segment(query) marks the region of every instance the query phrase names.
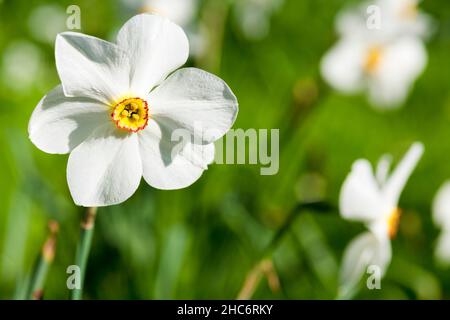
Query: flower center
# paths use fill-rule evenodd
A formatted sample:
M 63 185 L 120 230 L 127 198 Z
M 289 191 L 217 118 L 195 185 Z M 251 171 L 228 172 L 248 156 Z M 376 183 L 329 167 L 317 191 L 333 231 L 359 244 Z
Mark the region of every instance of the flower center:
M 113 120 L 116 124 L 118 128 L 126 130 L 132 132 L 137 132 L 143 129 L 147 126 L 149 116 L 148 113 L 148 105 L 146 101 L 140 98 L 134 97 L 136 98 L 127 98 L 121 101 L 114 106 L 111 116 Z
M 396 208 L 388 215 L 387 219 L 388 231 L 389 236 L 391 239 L 395 237 L 397 233 L 400 220 L 401 212 L 402 211 L 398 208 Z
M 364 71 L 369 74 L 372 74 L 376 72 L 380 64 L 381 59 L 382 57 L 383 51 L 382 47 L 378 46 L 373 46 L 375 47 L 370 48 L 367 54 L 364 64 Z

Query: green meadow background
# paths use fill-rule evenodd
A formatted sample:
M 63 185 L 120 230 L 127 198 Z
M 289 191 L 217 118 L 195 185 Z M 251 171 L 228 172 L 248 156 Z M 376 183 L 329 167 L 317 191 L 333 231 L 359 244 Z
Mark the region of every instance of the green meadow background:
M 430 209 L 432 200 L 440 185 L 450 177 L 450 2 L 424 0 L 421 7 L 436 19 L 437 30 L 428 42 L 429 64 L 403 107 L 397 110 L 382 112 L 374 110 L 363 96 L 346 96 L 334 91 L 320 79 L 319 60 L 337 39 L 333 26 L 336 11 L 357 1 L 331 0 L 288 0 L 270 16 L 270 32 L 260 40 L 248 39 L 241 31 L 235 1 L 203 0 L 200 5 L 197 19 L 205 25 L 211 39 L 203 56 L 190 59 L 187 65 L 200 67 L 218 75 L 228 83 L 238 98 L 240 109 L 234 128 L 280 129 L 280 161 L 278 175 L 260 176 L 260 165 L 211 165 L 198 182 L 186 189 L 174 191 L 155 190 L 143 182 L 134 196 L 123 204 L 99 209 L 92 249 L 87 269 L 84 299 L 233 299 L 237 297 L 249 272 L 262 261 L 273 261 L 268 278 L 279 277 L 279 286 L 269 285 L 265 274 L 255 288 L 253 299 L 332 299 L 336 296 L 339 265 L 344 248 L 353 237 L 364 230 L 364 225 L 341 220 L 337 208 L 340 187 L 354 160 L 363 157 L 375 162 L 385 152 L 391 153 L 397 161 L 415 140 L 425 143 L 425 154 L 402 194 L 400 205 L 403 211 L 399 232 L 393 243 L 393 260 L 379 290 L 362 289 L 355 299 L 450 299 L 450 270 L 433 262 L 433 247 L 439 231 L 433 224 Z M 81 8 L 81 32 L 110 40 L 123 23 L 138 12 L 121 1 L 79 0 L 48 1 L 0 0 L 0 299 L 20 298 L 27 278 L 48 234 L 47 222 L 55 219 L 60 225 L 55 260 L 49 272 L 44 293 L 44 299 L 66 299 L 70 295 L 66 285 L 66 268 L 73 263 L 83 209 L 74 205 L 67 186 L 65 173 L 67 156 L 44 154 L 28 140 L 27 128 L 29 117 L 41 97 L 59 83 L 54 60 L 54 44 L 38 34 L 43 30 L 65 31 L 65 20 L 58 24 L 36 15 L 35 10 L 43 5 L 64 12 L 69 5 L 76 4 Z M 327 207 L 310 206 L 303 210 L 294 210 L 299 204 L 314 199 L 325 200 Z

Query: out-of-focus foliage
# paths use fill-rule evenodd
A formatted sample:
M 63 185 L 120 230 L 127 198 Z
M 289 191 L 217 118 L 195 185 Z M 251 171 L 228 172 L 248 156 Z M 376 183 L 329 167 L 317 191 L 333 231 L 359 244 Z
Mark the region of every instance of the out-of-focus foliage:
M 336 208 L 341 184 L 354 159 L 364 157 L 375 162 L 382 153 L 391 152 L 398 160 L 413 141 L 420 140 L 425 144 L 425 154 L 403 193 L 400 203 L 403 211 L 399 234 L 393 242 L 393 261 L 382 284 L 382 290 L 362 290 L 356 298 L 450 298 L 450 270 L 434 265 L 432 251 L 437 232 L 431 221 L 430 207 L 433 196 L 442 182 L 450 177 L 450 3 L 446 1 L 423 1 L 422 8 L 436 19 L 439 28 L 428 43 L 429 63 L 402 109 L 381 113 L 370 107 L 363 96 L 345 96 L 332 91 L 320 80 L 319 65 L 321 57 L 335 41 L 334 17 L 338 10 L 356 1 L 332 0 L 286 0 L 270 17 L 270 29 L 264 39 L 249 39 L 242 33 L 233 2 L 205 0 L 200 3 L 197 19 L 210 34 L 212 39 L 203 56 L 192 58 L 188 64 L 206 69 L 219 75 L 230 85 L 240 102 L 240 112 L 234 128 L 280 128 L 280 170 L 276 176 L 260 176 L 259 165 L 211 165 L 197 183 L 186 189 L 175 191 L 158 191 L 142 183 L 137 193 L 124 204 L 100 209 L 86 280 L 85 298 L 104 299 L 235 298 L 243 285 L 247 272 L 264 257 L 272 257 L 280 282 L 280 290 L 273 293 L 264 279 L 258 287 L 253 298 L 317 299 L 335 297 L 339 264 L 344 247 L 364 226 L 342 221 L 336 209 L 326 212 L 305 211 L 290 221 L 289 214 L 298 201 L 306 200 L 313 193 L 325 193 L 325 199 Z M 80 7 L 82 32 L 110 40 L 123 23 L 136 13 L 136 6 L 127 6 L 125 1 L 76 0 L 50 1 L 0 1 L 0 298 L 12 298 L 17 295 L 46 237 L 46 224 L 50 218 L 61 222 L 56 257 L 47 282 L 45 298 L 68 298 L 66 267 L 73 264 L 82 210 L 72 203 L 65 177 L 67 156 L 47 155 L 33 146 L 27 136 L 27 123 L 32 111 L 42 96 L 59 83 L 54 61 L 54 46 L 50 39 L 59 31 L 65 31 L 66 8 L 74 3 Z M 269 245 L 275 235 L 281 235 L 273 247 Z

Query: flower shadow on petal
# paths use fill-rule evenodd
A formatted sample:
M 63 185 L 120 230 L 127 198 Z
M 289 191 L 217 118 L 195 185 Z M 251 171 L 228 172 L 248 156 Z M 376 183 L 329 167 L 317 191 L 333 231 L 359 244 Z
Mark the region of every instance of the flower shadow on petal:
M 73 120 L 77 124 L 77 128 L 70 133 L 69 138 L 69 146 L 72 151 L 75 148 L 92 134 L 95 130 L 95 129 L 99 127 L 99 123 L 105 123 L 105 117 L 104 113 L 97 112 L 97 113 L 80 114 L 69 117 L 68 119 Z
M 188 143 L 205 146 L 209 143 L 201 141 L 201 143 L 195 139 L 193 134 L 186 129 L 181 128 L 176 122 L 168 118 L 164 117 L 165 118 L 160 117 L 156 122 L 161 131 L 161 139 L 159 143 L 159 147 L 163 162 L 166 167 L 170 166 L 175 159 L 177 155 L 181 153 Z M 184 135 L 180 137 L 179 135 L 175 140 L 174 137 L 174 132 L 177 130 L 184 130 Z M 187 138 L 189 135 L 189 139 Z
M 40 149 L 43 146 L 52 146 L 47 150 L 43 150 L 53 153 L 68 153 L 90 136 L 95 129 L 102 124 L 110 122 L 109 116 L 108 107 L 92 99 L 79 97 L 73 98 L 64 96 L 61 85 L 57 87 L 48 93 L 39 103 L 32 115 L 29 125 L 29 133 L 35 143 Z

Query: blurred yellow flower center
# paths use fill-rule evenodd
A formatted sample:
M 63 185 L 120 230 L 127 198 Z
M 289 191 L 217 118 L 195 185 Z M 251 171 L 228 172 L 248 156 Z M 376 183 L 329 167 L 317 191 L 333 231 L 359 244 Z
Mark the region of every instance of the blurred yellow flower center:
M 140 98 L 128 98 L 121 101 L 114 106 L 111 116 L 113 120 L 116 124 L 118 128 L 126 130 L 132 132 L 137 132 L 145 128 L 148 122 L 148 105 L 146 101 Z
M 382 57 L 383 51 L 382 47 L 378 46 L 373 46 L 375 47 L 370 48 L 367 54 L 366 59 L 364 63 L 364 71 L 369 74 L 372 74 L 376 72 L 380 64 L 381 59 Z
M 398 208 L 395 208 L 390 214 L 387 218 L 388 230 L 389 237 L 391 238 L 391 239 L 395 237 L 397 233 L 400 220 L 401 212 L 402 211 Z

